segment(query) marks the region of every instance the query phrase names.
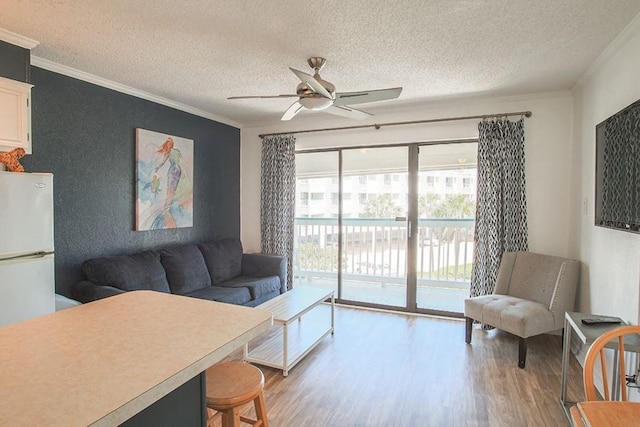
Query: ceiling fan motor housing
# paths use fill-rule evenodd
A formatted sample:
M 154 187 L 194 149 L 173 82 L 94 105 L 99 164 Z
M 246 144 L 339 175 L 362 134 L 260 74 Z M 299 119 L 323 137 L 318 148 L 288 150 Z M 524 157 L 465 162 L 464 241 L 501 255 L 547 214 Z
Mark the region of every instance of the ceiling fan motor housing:
M 319 83 L 330 93 L 331 97 L 330 99 L 318 94 L 304 82 L 299 83 L 296 90 L 296 94 L 306 97 L 301 97 L 299 101 L 305 108 L 312 110 L 322 110 L 331 106 L 335 98 L 335 91 L 336 93 L 335 85 L 321 78 L 316 69 L 316 72 L 313 77 Z

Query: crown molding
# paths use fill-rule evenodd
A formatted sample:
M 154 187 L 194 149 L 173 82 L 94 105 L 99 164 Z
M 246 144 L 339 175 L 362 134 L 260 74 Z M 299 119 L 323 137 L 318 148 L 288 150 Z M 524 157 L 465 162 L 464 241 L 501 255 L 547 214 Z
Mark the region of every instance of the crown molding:
M 239 122 L 184 104 L 159 96 L 116 82 L 61 64 L 36 56 L 31 56 L 31 65 L 64 75 L 70 77 L 123 93 L 192 114 L 218 122 L 240 129 L 241 125 Z
M 39 43 L 38 41 L 31 39 L 4 29 L 0 28 L 0 40 L 30 50 L 37 46 Z
M 630 39 L 640 33 L 640 13 L 631 20 L 631 21 L 618 35 L 603 51 L 587 69 L 577 81 L 571 90 L 573 90 L 584 85 L 597 71 L 603 64 L 607 62 L 621 50 Z

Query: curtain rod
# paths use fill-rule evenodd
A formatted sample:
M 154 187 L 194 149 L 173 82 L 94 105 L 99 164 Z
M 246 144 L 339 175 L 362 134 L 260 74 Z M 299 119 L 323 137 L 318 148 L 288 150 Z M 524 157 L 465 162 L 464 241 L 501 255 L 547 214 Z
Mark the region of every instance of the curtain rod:
M 262 138 L 269 136 L 288 134 L 295 134 L 321 132 L 330 131 L 343 130 L 360 129 L 373 127 L 377 130 L 384 126 L 393 126 L 419 124 L 440 122 L 468 120 L 475 119 L 486 119 L 492 117 L 498 117 L 521 116 L 528 118 L 532 116 L 532 111 L 522 111 L 520 112 L 514 112 L 490 114 L 471 116 L 453 117 L 412 121 L 396 122 L 350 126 L 306 130 L 260 134 L 259 137 Z

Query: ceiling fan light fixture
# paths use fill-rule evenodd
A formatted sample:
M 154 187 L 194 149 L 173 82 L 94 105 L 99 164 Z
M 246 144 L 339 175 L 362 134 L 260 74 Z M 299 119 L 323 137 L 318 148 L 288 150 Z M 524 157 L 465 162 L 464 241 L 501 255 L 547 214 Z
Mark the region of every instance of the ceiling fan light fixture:
M 301 105 L 308 109 L 313 110 L 323 110 L 329 107 L 333 104 L 333 99 L 322 97 L 304 97 L 299 100 Z

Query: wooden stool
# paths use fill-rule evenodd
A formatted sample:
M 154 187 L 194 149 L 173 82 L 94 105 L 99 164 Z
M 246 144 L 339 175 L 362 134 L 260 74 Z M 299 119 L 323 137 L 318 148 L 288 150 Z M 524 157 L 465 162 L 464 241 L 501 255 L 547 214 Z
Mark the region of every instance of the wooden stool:
M 263 391 L 264 385 L 264 377 L 262 372 L 254 366 L 246 363 L 230 362 L 215 365 L 206 370 L 206 393 L 207 407 L 219 412 L 208 418 L 208 426 L 218 414 L 222 414 L 222 427 L 238 427 L 241 421 L 259 427 L 269 427 Z M 257 421 L 239 415 L 240 407 L 254 400 Z

